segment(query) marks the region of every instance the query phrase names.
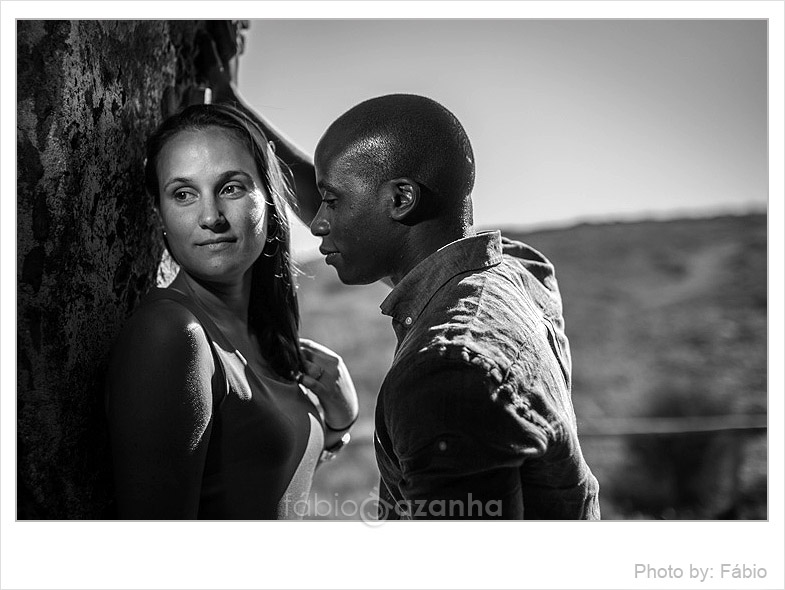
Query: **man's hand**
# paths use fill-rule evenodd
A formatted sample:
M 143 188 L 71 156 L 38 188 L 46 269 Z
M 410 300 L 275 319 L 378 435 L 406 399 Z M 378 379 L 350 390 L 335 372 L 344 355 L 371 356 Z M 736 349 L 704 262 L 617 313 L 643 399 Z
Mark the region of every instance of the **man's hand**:
M 233 72 L 231 71 L 230 60 L 236 53 L 236 31 L 230 30 L 230 23 L 225 23 L 227 30 L 222 29 L 203 33 L 197 37 L 198 54 L 195 63 L 197 74 L 212 91 L 212 102 L 216 103 L 223 102 L 234 102 L 236 98 L 233 86 Z M 221 49 L 217 46 L 221 42 Z

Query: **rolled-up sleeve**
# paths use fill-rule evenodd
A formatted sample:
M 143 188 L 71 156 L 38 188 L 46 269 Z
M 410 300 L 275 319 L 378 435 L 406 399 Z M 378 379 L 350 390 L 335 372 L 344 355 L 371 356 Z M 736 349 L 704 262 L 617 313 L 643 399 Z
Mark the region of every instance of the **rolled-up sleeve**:
M 524 509 L 521 489 L 520 468 L 526 458 L 541 455 L 546 444 L 546 437 L 541 428 L 529 421 L 497 395 L 499 384 L 483 364 L 425 354 L 394 377 L 394 408 L 387 407 L 388 424 L 403 477 L 399 488 L 412 518 L 446 518 L 513 519 L 522 518 Z

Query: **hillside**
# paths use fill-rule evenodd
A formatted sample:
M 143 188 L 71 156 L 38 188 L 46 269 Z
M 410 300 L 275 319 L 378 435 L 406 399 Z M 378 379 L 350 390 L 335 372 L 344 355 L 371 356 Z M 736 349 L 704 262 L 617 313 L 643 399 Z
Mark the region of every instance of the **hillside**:
M 644 417 L 680 418 L 737 415 L 762 415 L 766 413 L 767 279 L 766 215 L 668 221 L 582 225 L 573 228 L 529 233 L 505 231 L 505 235 L 524 241 L 543 252 L 556 266 L 573 358 L 573 397 L 585 454 L 601 485 L 603 516 L 611 518 L 766 518 L 766 437 L 754 432 L 663 435 L 615 434 L 607 429 L 620 421 L 646 425 Z M 395 340 L 388 320 L 377 308 L 390 289 L 380 284 L 358 288 L 342 285 L 331 268 L 319 261 L 306 265 L 300 285 L 304 335 L 324 343 L 342 354 L 354 377 L 362 407 L 353 442 L 335 462 L 320 468 L 314 490 L 316 499 L 363 502 L 377 483 L 372 444 L 374 397 L 392 357 Z M 358 517 L 350 514 L 329 514 L 333 517 Z

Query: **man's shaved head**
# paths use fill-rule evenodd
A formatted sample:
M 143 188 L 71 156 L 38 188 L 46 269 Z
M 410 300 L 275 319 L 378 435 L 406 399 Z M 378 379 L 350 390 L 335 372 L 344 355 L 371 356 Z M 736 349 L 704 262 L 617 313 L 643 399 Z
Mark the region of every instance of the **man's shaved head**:
M 323 135 L 316 149 L 316 158 L 331 158 L 340 154 L 348 156 L 355 170 L 371 183 L 377 185 L 389 179 L 405 177 L 415 180 L 427 192 L 432 193 L 436 202 L 430 204 L 438 210 L 450 209 L 469 197 L 473 188 L 475 171 L 473 152 L 466 132 L 456 117 L 439 103 L 421 96 L 404 94 L 392 94 L 371 99 L 357 105 L 338 118 Z
M 335 267 L 341 280 L 348 284 L 366 284 L 385 278 L 398 281 L 422 259 L 446 244 L 473 233 L 471 193 L 474 181 L 474 160 L 470 142 L 462 126 L 453 114 L 433 100 L 416 95 L 394 94 L 367 100 L 347 111 L 329 127 L 317 145 L 314 161 L 316 179 L 323 201 L 311 224 L 311 232 L 322 239 L 320 250 L 326 257 L 326 262 Z

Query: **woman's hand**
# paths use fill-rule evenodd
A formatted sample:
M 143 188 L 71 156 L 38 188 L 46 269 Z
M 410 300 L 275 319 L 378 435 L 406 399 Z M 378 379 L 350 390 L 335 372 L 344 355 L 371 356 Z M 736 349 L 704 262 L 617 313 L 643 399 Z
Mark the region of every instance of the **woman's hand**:
M 326 424 L 331 431 L 341 433 L 345 432 L 354 422 L 357 418 L 359 410 L 357 395 L 349 372 L 341 357 L 328 348 L 310 340 L 301 338 L 300 341 L 305 370 L 301 378 L 301 383 L 317 396 L 324 410 Z

